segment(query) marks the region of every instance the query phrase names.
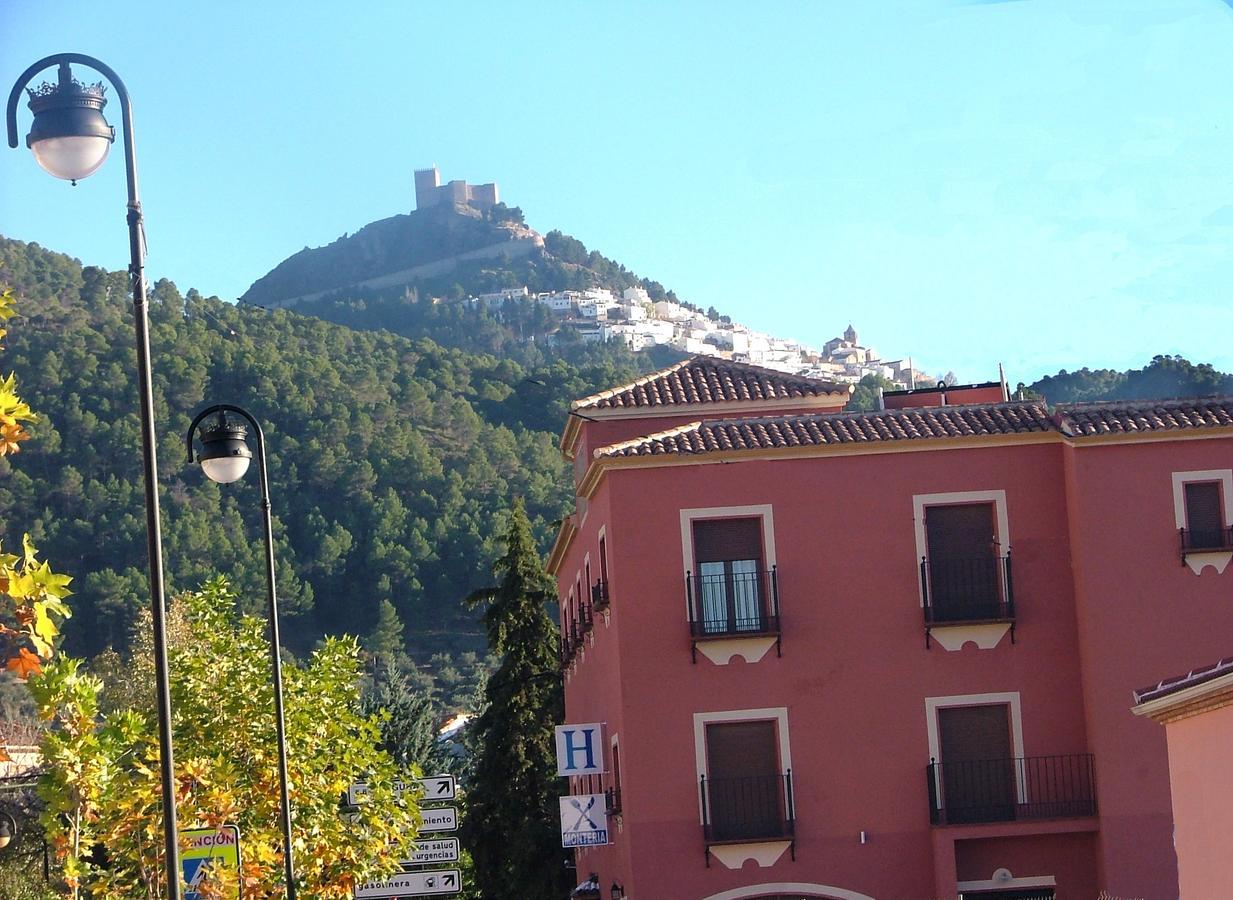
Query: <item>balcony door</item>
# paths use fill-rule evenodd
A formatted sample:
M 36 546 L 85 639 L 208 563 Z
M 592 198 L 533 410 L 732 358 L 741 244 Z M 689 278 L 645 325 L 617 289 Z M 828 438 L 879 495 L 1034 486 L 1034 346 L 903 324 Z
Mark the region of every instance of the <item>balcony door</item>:
M 931 612 L 934 621 L 958 621 L 996 618 L 1001 603 L 994 519 L 994 505 L 990 502 L 926 507 L 925 516 Z
M 697 564 L 697 589 L 695 601 L 700 607 L 695 614 L 699 616 L 703 633 L 754 632 L 765 630 L 765 602 L 762 588 L 763 544 L 761 521 L 758 517 L 695 521 L 693 525 L 694 553 Z
M 1225 535 L 1221 500 L 1220 483 L 1215 481 L 1189 482 L 1184 485 L 1184 496 L 1189 549 L 1222 548 L 1225 544 Z
M 706 746 L 708 770 L 706 785 L 709 818 L 713 839 L 718 841 L 757 840 L 782 836 L 785 820 L 778 748 L 777 723 L 772 720 L 714 723 L 706 725 Z
M 938 728 L 941 758 L 943 801 L 948 823 L 1001 821 L 1014 818 L 1017 802 L 1014 758 L 1008 707 L 1005 703 L 963 707 L 943 707 L 938 709 Z

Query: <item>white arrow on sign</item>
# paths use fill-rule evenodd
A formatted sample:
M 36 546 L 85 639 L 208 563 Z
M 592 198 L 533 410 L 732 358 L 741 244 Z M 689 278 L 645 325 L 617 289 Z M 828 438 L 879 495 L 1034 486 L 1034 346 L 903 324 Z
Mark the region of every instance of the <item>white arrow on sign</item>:
M 429 802 L 454 800 L 456 796 L 456 780 L 453 775 L 445 774 L 418 779 L 424 791 L 423 802 Z
M 426 872 L 403 873 L 384 880 L 369 882 L 357 886 L 354 897 L 358 900 L 375 900 L 375 898 L 390 898 L 414 896 L 429 896 L 459 893 L 461 886 L 461 874 L 459 869 L 443 869 Z
M 403 865 L 423 865 L 439 863 L 456 862 L 460 859 L 459 840 L 452 838 L 421 840 L 415 850 L 403 861 Z
M 427 833 L 432 832 L 455 831 L 458 827 L 457 808 L 450 806 L 432 808 L 424 808 L 420 810 L 422 820 L 421 831 Z

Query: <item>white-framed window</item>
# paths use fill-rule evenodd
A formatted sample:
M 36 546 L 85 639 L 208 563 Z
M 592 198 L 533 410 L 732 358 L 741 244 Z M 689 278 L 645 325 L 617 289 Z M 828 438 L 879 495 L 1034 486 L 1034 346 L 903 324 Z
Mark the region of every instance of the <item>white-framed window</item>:
M 1010 533 L 1005 490 L 988 490 L 913 495 L 914 532 L 921 590 L 920 600 L 929 623 L 955 623 L 1004 620 L 1014 617 L 1008 563 Z
M 1003 692 L 925 698 L 925 710 L 935 810 L 944 810 L 946 823 L 983 822 L 1014 818 L 1018 804 L 1026 802 L 1027 787 L 1019 761 L 1025 759 L 1020 692 Z
M 777 629 L 776 586 L 774 582 L 776 564 L 772 507 L 765 505 L 684 509 L 680 511 L 682 550 L 687 582 L 687 615 L 696 636 L 708 637 L 762 634 Z
M 1233 469 L 1172 472 L 1175 525 L 1181 535 L 1183 552 L 1193 552 L 1233 550 L 1233 535 L 1230 531 L 1233 519 Z
M 783 839 L 790 832 L 786 825 L 793 820 L 791 778 L 792 764 L 786 707 L 695 713 L 693 719 L 701 821 L 706 831 L 708 842 L 751 841 Z

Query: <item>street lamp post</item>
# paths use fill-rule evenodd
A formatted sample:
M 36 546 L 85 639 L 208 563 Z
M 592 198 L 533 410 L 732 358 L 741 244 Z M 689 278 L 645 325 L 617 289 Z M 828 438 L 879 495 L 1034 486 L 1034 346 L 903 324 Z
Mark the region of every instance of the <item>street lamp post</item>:
M 64 53 L 42 58 L 20 75 L 9 96 L 6 113 L 8 146 L 17 148 L 17 105 L 21 92 L 37 73 L 58 65 L 58 82 L 27 90 L 34 119 L 26 141 L 39 165 L 54 176 L 74 183 L 96 171 L 104 163 L 115 135 L 101 112 L 106 103 L 103 84 L 84 84 L 73 80 L 70 63 L 90 68 L 104 76 L 114 88 L 120 104 L 127 179 L 127 217 L 131 260 L 129 270 L 134 306 L 148 549 L 150 598 L 153 622 L 167 885 L 169 900 L 181 898 L 170 694 L 166 641 L 164 588 L 146 290 L 144 271 L 144 233 L 136 170 L 131 106 L 126 88 L 114 71 L 99 60 L 82 54 Z
M 277 610 L 271 509 L 263 432 L 258 422 L 245 410 L 237 406 L 220 404 L 211 406 L 198 414 L 190 425 L 186 439 L 189 465 L 194 461 L 193 438 L 198 426 L 209 416 L 217 414 L 217 422 L 202 427 L 200 433 L 202 452 L 197 458 L 208 478 L 220 484 L 232 483 L 243 477 L 253 456 L 245 440 L 248 429 L 242 423 L 226 421 L 226 412 L 234 413 L 248 422 L 255 436 L 263 518 L 271 650 L 280 784 L 281 822 L 284 840 L 284 861 L 288 900 L 296 900 L 292 842 L 292 825 L 288 781 L 287 746 L 285 729 L 278 615 Z

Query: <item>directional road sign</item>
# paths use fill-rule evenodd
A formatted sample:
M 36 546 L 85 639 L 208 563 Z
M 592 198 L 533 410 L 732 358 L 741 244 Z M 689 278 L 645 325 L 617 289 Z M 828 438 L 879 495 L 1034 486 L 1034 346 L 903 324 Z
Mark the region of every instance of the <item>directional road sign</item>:
M 461 888 L 461 874 L 459 869 L 443 869 L 424 872 L 403 873 L 383 880 L 364 883 L 357 887 L 355 893 L 356 900 L 369 900 L 369 898 L 388 898 L 444 895 L 458 893 Z
M 188 844 L 181 854 L 181 866 L 184 879 L 188 886 L 184 894 L 184 900 L 200 900 L 201 894 L 198 888 L 209 879 L 210 872 L 225 868 L 238 871 L 240 867 L 240 852 L 239 829 L 234 826 L 222 826 L 217 828 L 182 829 L 179 836 Z M 229 898 L 239 898 L 239 886 L 229 894 Z
M 459 861 L 459 843 L 458 838 L 429 839 L 419 841 L 416 848 L 402 863 L 407 866 L 454 862 Z
M 448 801 L 456 798 L 456 781 L 454 776 L 446 774 L 426 777 L 415 782 L 401 781 L 392 782 L 395 796 L 401 796 L 403 792 L 419 788 L 423 793 L 422 802 Z M 357 805 L 358 798 L 369 792 L 367 784 L 360 782 L 351 785 L 348 789 L 348 805 Z
M 443 807 L 421 808 L 420 812 L 422 820 L 421 831 L 425 833 L 451 831 L 457 830 L 458 826 L 457 808 L 450 806 Z

